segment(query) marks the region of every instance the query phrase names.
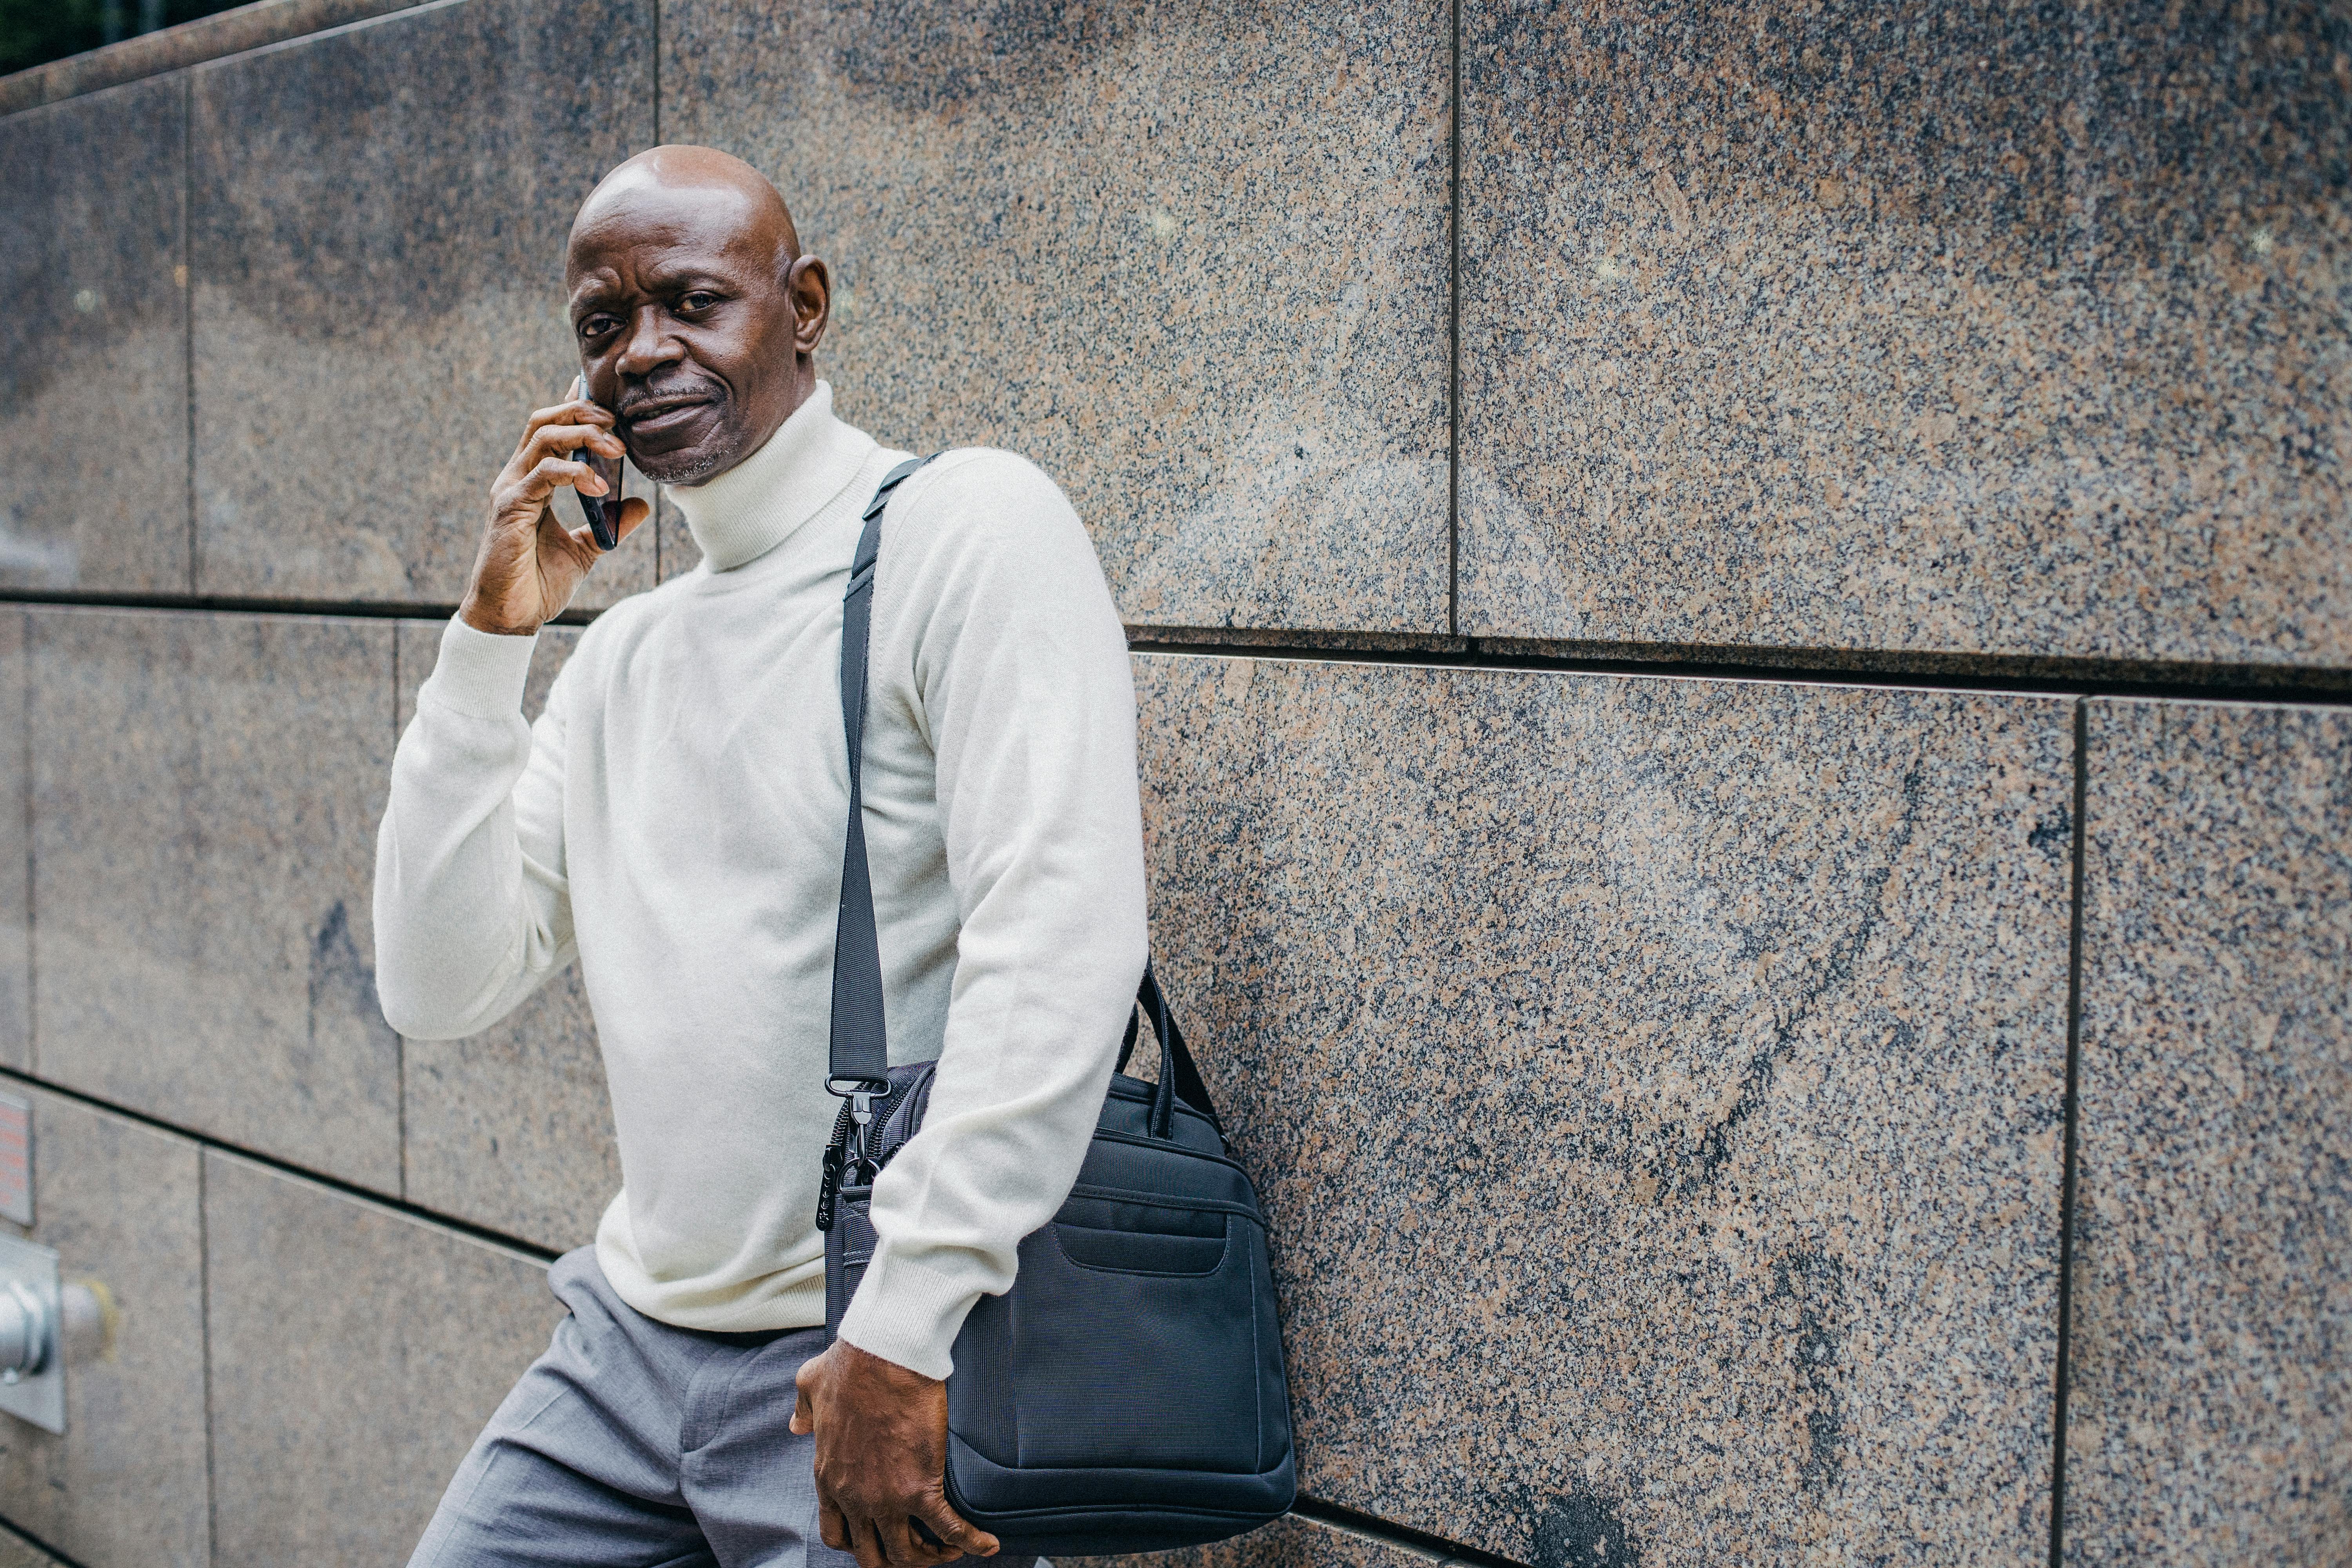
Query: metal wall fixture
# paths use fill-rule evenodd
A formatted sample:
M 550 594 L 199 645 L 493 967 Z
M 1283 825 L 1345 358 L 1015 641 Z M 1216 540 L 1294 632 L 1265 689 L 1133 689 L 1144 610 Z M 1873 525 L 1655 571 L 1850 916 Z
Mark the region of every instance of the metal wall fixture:
M 89 1280 L 60 1284 L 57 1250 L 0 1233 L 0 1411 L 61 1436 L 66 1428 L 64 1382 L 66 1366 L 103 1353 L 112 1334 L 115 1313 L 104 1287 Z

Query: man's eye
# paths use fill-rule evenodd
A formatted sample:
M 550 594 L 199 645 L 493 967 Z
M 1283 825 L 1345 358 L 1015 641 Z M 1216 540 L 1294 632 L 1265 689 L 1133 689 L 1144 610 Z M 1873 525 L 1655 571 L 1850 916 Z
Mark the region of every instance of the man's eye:
M 689 293 L 680 300 L 681 310 L 690 312 L 702 310 L 719 302 L 718 298 L 713 292 L 697 290 Z
M 592 339 L 607 333 L 618 326 L 617 319 L 608 315 L 597 314 L 583 320 L 578 328 L 579 335 L 584 339 Z

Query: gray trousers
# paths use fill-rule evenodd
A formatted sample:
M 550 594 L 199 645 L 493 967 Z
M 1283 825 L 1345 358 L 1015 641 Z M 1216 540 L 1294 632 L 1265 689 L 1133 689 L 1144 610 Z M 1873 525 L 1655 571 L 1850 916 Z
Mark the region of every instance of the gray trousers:
M 613 1293 L 589 1247 L 562 1256 L 550 1269 L 550 1288 L 569 1310 L 546 1352 L 525 1373 L 467 1456 L 410 1561 L 410 1568 L 854 1568 L 854 1558 L 822 1544 L 813 1471 L 814 1437 L 790 1434 L 798 1367 L 824 1346 L 822 1329 L 739 1334 L 690 1332 L 637 1314 Z

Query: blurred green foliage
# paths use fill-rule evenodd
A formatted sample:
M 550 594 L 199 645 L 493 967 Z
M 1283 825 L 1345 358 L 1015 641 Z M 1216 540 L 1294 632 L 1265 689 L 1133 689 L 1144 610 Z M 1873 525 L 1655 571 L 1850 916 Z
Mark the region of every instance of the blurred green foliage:
M 0 76 L 95 47 L 114 40 L 232 8 L 246 0 L 0 0 Z

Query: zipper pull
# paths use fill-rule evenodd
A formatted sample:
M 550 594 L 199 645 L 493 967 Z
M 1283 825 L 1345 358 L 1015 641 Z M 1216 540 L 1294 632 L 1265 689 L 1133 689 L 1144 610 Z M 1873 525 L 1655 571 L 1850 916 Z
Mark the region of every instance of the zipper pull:
M 815 1218 L 816 1227 L 822 1232 L 829 1232 L 833 1226 L 835 1204 L 842 1173 L 843 1152 L 839 1145 L 829 1145 L 823 1154 L 820 1194 Z
M 838 1114 L 832 1136 L 821 1157 L 821 1184 L 815 1223 L 820 1232 L 829 1232 L 833 1225 L 837 1196 L 845 1166 L 852 1128 L 849 1107 L 845 1103 Z

